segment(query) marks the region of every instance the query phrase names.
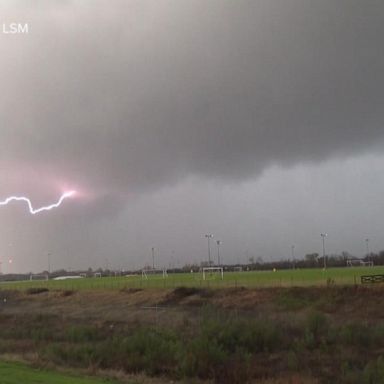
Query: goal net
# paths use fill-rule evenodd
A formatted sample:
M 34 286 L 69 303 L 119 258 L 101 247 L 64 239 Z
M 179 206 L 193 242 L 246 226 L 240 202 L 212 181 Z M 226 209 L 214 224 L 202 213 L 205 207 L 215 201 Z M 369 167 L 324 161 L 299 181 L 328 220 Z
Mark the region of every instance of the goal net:
M 203 280 L 207 280 L 209 278 L 214 278 L 219 277 L 223 280 L 224 275 L 223 268 L 221 267 L 204 267 L 202 271 L 203 273 Z
M 151 276 L 155 276 L 164 278 L 168 277 L 167 269 L 162 269 L 164 270 L 158 269 L 143 269 L 142 272 L 142 279 L 148 279 L 150 275 Z
M 49 278 L 48 274 L 30 274 L 30 281 L 35 280 L 48 280 Z
M 347 261 L 347 266 L 353 267 L 358 266 L 374 266 L 373 261 L 365 261 L 362 259 L 350 259 L 348 260 Z

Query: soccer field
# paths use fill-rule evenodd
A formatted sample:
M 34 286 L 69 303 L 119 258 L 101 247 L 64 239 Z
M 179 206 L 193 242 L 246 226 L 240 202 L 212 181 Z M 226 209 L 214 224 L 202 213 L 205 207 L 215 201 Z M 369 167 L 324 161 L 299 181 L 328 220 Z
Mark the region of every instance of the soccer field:
M 321 269 L 306 269 L 263 271 L 225 272 L 223 280 L 218 273 L 207 274 L 205 281 L 201 273 L 169 273 L 165 278 L 161 275 L 149 275 L 146 279 L 140 275 L 94 278 L 88 278 L 61 280 L 42 280 L 15 282 L 5 282 L 0 284 L 0 289 L 25 289 L 43 287 L 54 289 L 74 290 L 140 288 L 171 288 L 180 286 L 209 287 L 213 288 L 242 286 L 247 287 L 278 287 L 311 286 L 342 285 L 360 284 L 360 276 L 374 274 L 384 274 L 384 265 L 375 267 L 353 267 Z

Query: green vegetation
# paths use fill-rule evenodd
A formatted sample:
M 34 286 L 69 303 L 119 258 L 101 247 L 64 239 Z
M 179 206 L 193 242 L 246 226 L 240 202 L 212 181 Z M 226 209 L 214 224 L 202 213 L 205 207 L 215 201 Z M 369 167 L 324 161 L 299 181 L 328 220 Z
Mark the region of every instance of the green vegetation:
M 320 383 L 336 382 L 341 384 L 384 383 L 384 308 L 379 304 L 384 291 L 380 283 L 371 287 L 358 285 L 360 274 L 378 274 L 384 272 L 382 267 L 368 268 L 337 268 L 325 270 L 291 270 L 264 272 L 227 273 L 224 280 L 215 279 L 202 281 L 200 273 L 171 275 L 165 279 L 160 276 L 151 276 L 145 281 L 140 276 L 15 283 L 6 285 L 21 290 L 0 290 L 0 354 L 18 356 L 28 360 L 26 353 L 34 356 L 34 364 L 95 373 L 110 371 L 149 377 L 198 382 L 204 380 L 224 384 L 246 383 L 261 379 L 275 379 L 298 375 L 318 379 Z M 0 365 L 0 382 L 5 384 L 17 382 L 34 383 L 11 375 L 9 381 L 1 381 L 2 373 Z M 260 285 L 264 289 L 253 289 Z M 55 379 L 50 382 L 61 383 Z
M 370 326 L 357 322 L 333 323 L 329 317 L 311 306 L 304 316 L 294 322 L 265 315 L 257 317 L 240 316 L 236 313 L 208 307 L 202 309 L 200 321 L 186 323 L 183 328 L 135 325 L 129 325 L 112 328 L 106 323 L 97 322 L 93 324 L 81 323 L 77 320 L 70 321 L 52 316 L 32 316 L 16 323 L 13 317 L 1 315 L 0 320 L 4 326 L 0 327 L 1 353 L 17 353 L 21 345 L 37 355 L 42 367 L 48 363 L 65 368 L 89 370 L 113 370 L 133 374 L 141 373 L 156 377 L 161 376 L 173 379 L 197 379 L 212 380 L 216 383 L 227 384 L 246 383 L 256 379 L 298 372 L 309 373 L 323 382 L 354 383 L 383 383 L 384 363 L 382 353 L 384 346 L 384 328 L 380 323 Z M 104 382 L 90 379 L 72 378 L 15 364 L 1 363 L 0 376 L 3 384 L 24 383 L 70 383 L 87 384 Z
M 215 273 L 202 280 L 202 273 L 169 273 L 165 279 L 160 275 L 148 275 L 148 279 L 143 279 L 141 275 L 137 275 L 118 277 L 88 278 L 64 280 L 9 282 L 0 283 L 0 288 L 13 289 L 32 290 L 31 293 L 38 293 L 37 288 L 61 289 L 69 292 L 72 290 L 142 288 L 172 288 L 180 286 L 193 287 L 235 287 L 239 286 L 252 287 L 280 287 L 313 286 L 346 285 L 360 284 L 360 276 L 367 274 L 384 274 L 384 266 L 374 267 L 353 267 L 321 269 L 304 269 L 268 271 L 225 272 L 223 280 Z
M 75 384 L 112 384 L 116 381 L 98 379 L 96 378 L 88 378 L 72 376 L 59 373 L 52 371 L 43 370 L 31 367 L 23 364 L 12 362 L 4 362 L 0 361 L 0 380 L 2 384 Z

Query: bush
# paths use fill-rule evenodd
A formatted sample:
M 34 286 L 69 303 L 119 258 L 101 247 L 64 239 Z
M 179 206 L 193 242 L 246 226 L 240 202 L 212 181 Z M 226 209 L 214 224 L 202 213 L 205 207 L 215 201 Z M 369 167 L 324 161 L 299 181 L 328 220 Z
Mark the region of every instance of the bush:
M 30 331 L 30 338 L 36 342 L 45 341 L 49 341 L 53 340 L 55 336 L 53 331 L 51 329 L 44 327 L 37 327 L 39 328 L 35 328 Z
M 55 344 L 51 344 L 43 349 L 41 354 L 42 358 L 55 363 L 68 365 L 78 367 L 84 367 L 97 366 L 98 364 L 97 352 L 93 345 L 69 345 Z
M 373 341 L 373 333 L 372 329 L 363 324 L 357 323 L 352 323 L 346 325 L 340 329 L 340 338 L 342 343 L 348 345 L 359 347 L 367 347 L 371 345 Z
M 180 367 L 180 371 L 181 376 L 197 376 L 204 379 L 213 379 L 219 383 L 244 383 L 251 378 L 250 365 L 252 354 L 264 352 L 270 352 L 275 350 L 284 348 L 284 344 L 281 331 L 276 325 L 268 322 L 263 322 L 256 320 L 241 320 L 230 318 L 226 320 L 220 320 L 220 317 L 215 314 L 208 312 L 202 322 L 200 331 L 196 336 L 193 341 L 186 345 Z
M 369 362 L 365 367 L 363 373 L 363 383 L 366 384 L 383 384 L 384 382 L 384 360 L 383 356 L 379 356 L 375 362 Z
M 228 358 L 227 354 L 219 344 L 215 340 L 211 341 L 201 336 L 189 343 L 186 349 L 184 355 L 181 365 L 181 375 L 190 377 L 197 376 L 201 378 L 214 378 L 218 370 L 223 367 Z
M 305 340 L 309 348 L 313 348 L 322 343 L 326 342 L 329 330 L 329 324 L 327 319 L 325 315 L 319 312 L 315 311 L 309 314 L 306 321 L 305 334 Z
M 36 287 L 34 288 L 28 288 L 26 291 L 26 293 L 31 295 L 38 294 L 46 292 L 50 291 L 49 290 L 48 288 L 40 287 Z
M 110 342 L 101 344 L 98 353 L 102 366 L 106 368 L 113 367 L 122 368 L 128 372 L 136 372 L 145 371 L 148 375 L 167 374 L 175 374 L 177 367 L 177 358 L 180 354 L 181 346 L 180 340 L 173 332 L 142 328 L 136 331 L 131 335 L 122 339 L 115 339 Z
M 66 339 L 71 342 L 77 343 L 81 343 L 95 341 L 102 339 L 102 336 L 100 331 L 95 327 L 93 326 L 80 325 L 76 326 L 73 326 L 67 329 L 66 334 Z
M 152 375 L 174 372 L 177 362 L 177 356 L 181 347 L 181 345 L 178 339 L 173 332 L 162 330 L 164 331 L 154 330 L 140 330 L 127 339 L 125 343 L 125 348 L 132 360 L 136 360 L 136 366 L 142 366 L 145 372 Z
M 279 328 L 274 324 L 269 322 L 254 320 L 243 320 L 231 319 L 224 321 L 220 321 L 215 319 L 205 321 L 202 326 L 202 336 L 208 340 L 215 341 L 229 353 L 235 353 L 238 348 L 242 348 L 247 353 L 271 352 L 278 347 L 282 348 L 282 335 Z

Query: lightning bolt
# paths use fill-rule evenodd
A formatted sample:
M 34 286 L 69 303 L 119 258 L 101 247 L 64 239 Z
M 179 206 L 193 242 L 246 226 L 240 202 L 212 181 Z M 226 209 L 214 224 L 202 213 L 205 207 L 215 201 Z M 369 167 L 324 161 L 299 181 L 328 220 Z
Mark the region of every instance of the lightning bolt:
M 21 196 L 11 196 L 7 198 L 3 201 L 0 201 L 0 206 L 7 205 L 11 202 L 14 201 L 23 201 L 27 203 L 29 210 L 30 214 L 34 215 L 44 211 L 47 211 L 60 206 L 65 199 L 73 196 L 76 192 L 77 191 L 71 190 L 73 191 L 68 191 L 62 194 L 58 201 L 56 203 L 46 206 L 41 207 L 37 209 L 34 209 L 31 202 L 27 197 Z

